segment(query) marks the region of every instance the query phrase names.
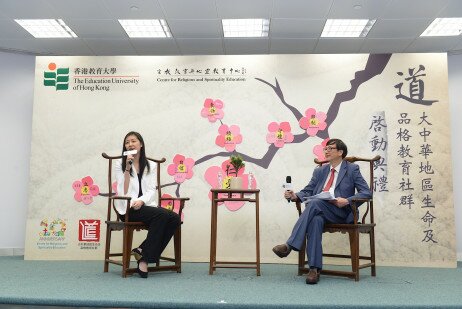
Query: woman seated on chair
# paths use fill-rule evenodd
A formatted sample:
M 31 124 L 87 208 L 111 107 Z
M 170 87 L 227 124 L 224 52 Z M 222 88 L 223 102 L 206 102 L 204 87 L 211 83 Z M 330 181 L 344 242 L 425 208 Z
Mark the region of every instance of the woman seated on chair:
M 116 162 L 115 167 L 115 171 L 117 182 L 117 191 L 120 196 L 126 196 L 131 197 L 131 203 L 129 211 L 129 221 L 140 221 L 149 226 L 146 238 L 139 247 L 131 250 L 138 262 L 138 269 L 137 271 L 142 278 L 147 278 L 148 272 L 148 263 L 158 263 L 160 256 L 181 223 L 179 215 L 166 209 L 157 206 L 157 198 L 156 185 L 157 187 L 156 167 L 150 165 L 146 157 L 144 140 L 140 134 L 136 132 L 129 132 L 125 137 L 123 143 L 122 153 L 126 151 L 132 151 L 132 154 L 128 154 Z M 121 218 L 124 222 L 126 209 L 126 203 L 121 202 L 114 204 Z

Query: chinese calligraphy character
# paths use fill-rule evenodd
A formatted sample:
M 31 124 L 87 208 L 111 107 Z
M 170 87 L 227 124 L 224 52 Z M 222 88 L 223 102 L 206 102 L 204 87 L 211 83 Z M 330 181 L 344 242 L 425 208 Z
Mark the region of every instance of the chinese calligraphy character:
M 378 192 L 388 192 L 387 185 L 388 183 L 387 176 L 384 175 L 378 178 L 374 176 L 374 180 L 373 185 L 374 192 L 377 192 L 377 188 L 378 188 Z
M 379 141 L 378 136 L 374 136 L 370 142 L 369 143 L 371 144 L 372 148 L 371 150 L 374 152 L 374 151 L 381 150 L 386 150 L 387 148 L 388 142 L 382 137 Z
M 429 228 L 432 222 L 433 224 L 433 220 L 437 218 L 431 214 L 430 213 L 428 210 L 426 213 L 421 219 L 423 222 L 428 222 L 428 226 Z
M 384 167 L 388 166 L 386 165 L 388 164 L 384 161 L 387 160 L 383 157 L 382 156 L 379 160 L 375 161 L 374 160 L 373 167 L 374 171 L 378 169 L 379 168 L 381 169 L 379 170 L 385 171 L 385 169 Z
M 432 179 L 430 178 L 426 178 L 422 179 L 422 191 L 433 191 L 433 184 L 431 182 Z
M 434 169 L 433 171 L 431 164 L 430 166 L 429 161 L 426 161 L 426 162 L 425 166 L 422 161 L 421 164 L 419 168 L 419 174 L 423 172 L 425 172 L 427 174 L 434 174 Z
M 424 128 L 423 131 L 419 132 L 419 133 L 423 138 L 424 136 L 424 141 L 425 143 L 427 138 L 431 133 L 431 131 L 426 130 L 426 128 Z
M 409 82 L 409 96 L 404 95 L 402 92 L 403 82 L 396 84 L 394 87 L 398 89 L 399 93 L 396 97 L 396 99 L 403 99 L 411 103 L 419 104 L 424 105 L 431 105 L 435 102 L 438 102 L 438 100 L 424 100 L 424 91 L 425 89 L 423 80 L 419 78 L 427 75 L 421 71 L 425 71 L 425 68 L 423 65 L 419 65 L 417 72 L 414 68 L 409 68 L 408 71 L 409 77 L 406 77 L 404 81 Z M 402 76 L 405 74 L 402 72 L 397 72 L 398 76 Z
M 399 141 L 405 140 L 403 141 L 408 141 L 410 137 L 413 137 L 408 133 L 410 132 L 406 129 L 402 130 L 402 128 L 400 128 L 398 133 L 397 134 L 397 139 L 401 140 Z
M 414 205 L 415 203 L 412 194 L 408 195 L 405 195 L 400 197 L 400 204 L 398 205 L 407 205 L 410 210 L 413 204 Z
M 426 241 L 425 242 L 433 241 L 431 242 L 436 243 L 438 242 L 433 239 L 434 234 L 433 236 L 433 230 L 425 230 L 424 233 L 426 234 L 423 240 L 422 241 L 422 242 Z
M 423 206 L 420 207 L 422 208 L 435 208 L 435 205 L 432 204 L 432 202 L 431 198 L 427 193 L 426 197 L 424 197 L 422 201 L 423 205 Z
M 433 124 L 429 122 L 425 119 L 429 117 L 425 115 L 425 112 L 423 112 L 423 115 L 419 118 L 423 120 L 419 123 L 419 125 L 423 123 L 424 122 L 425 122 L 429 125 L 431 125 Z
M 402 158 L 408 157 L 412 158 L 413 157 L 410 153 L 410 150 L 409 145 L 404 146 L 402 143 L 398 151 L 398 156 L 400 156 Z
M 380 116 L 373 116 L 373 119 L 369 128 L 369 131 L 372 127 L 374 131 L 377 132 L 382 130 L 382 128 L 386 128 L 387 126 L 385 123 L 385 119 Z
M 400 113 L 400 118 L 402 118 L 398 120 L 398 123 L 401 124 L 409 124 L 411 120 L 407 118 L 408 114 L 409 113 Z
M 402 174 L 405 175 L 409 175 L 410 167 L 410 166 L 412 163 L 413 162 L 409 162 L 405 160 L 404 161 L 404 162 L 398 164 L 401 165 L 402 170 Z
M 425 144 L 421 145 L 421 151 L 418 153 L 425 157 L 426 160 L 430 154 L 433 153 L 430 147 L 432 146 L 428 144 Z
M 408 177 L 407 179 L 407 183 L 406 181 L 403 177 L 402 180 L 400 183 L 399 189 L 402 189 L 400 190 L 405 191 L 413 190 L 415 189 L 411 187 L 411 183 Z

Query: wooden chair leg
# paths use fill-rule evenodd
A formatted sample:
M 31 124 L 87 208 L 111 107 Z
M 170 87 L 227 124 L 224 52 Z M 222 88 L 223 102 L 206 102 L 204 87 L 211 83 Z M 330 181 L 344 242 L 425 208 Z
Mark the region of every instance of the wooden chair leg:
M 350 245 L 351 255 L 352 272 L 353 272 L 355 277 L 355 281 L 359 281 L 359 234 L 358 230 L 354 230 L 349 232 Z
M 174 235 L 174 251 L 175 257 L 174 255 L 175 260 L 175 264 L 177 271 L 177 273 L 181 273 L 181 224 L 176 231 Z
M 372 263 L 371 270 L 371 276 L 376 276 L 376 272 L 375 249 L 375 239 L 374 230 L 373 228 L 369 234 L 370 238 L 370 245 L 371 263 Z
M 122 275 L 124 278 L 127 277 L 128 272 L 126 271 L 129 269 L 130 263 L 131 246 L 133 237 L 133 229 L 125 227 L 123 231 L 123 243 L 122 262 L 123 266 Z
M 107 225 L 106 231 L 106 235 L 105 252 L 104 271 L 104 272 L 108 272 L 109 264 L 108 260 L 109 258 L 110 252 L 111 238 L 111 234 L 112 230 Z
M 304 271 L 303 271 L 305 267 L 305 257 L 306 245 L 303 245 L 299 252 L 298 251 L 299 256 L 298 269 L 298 274 L 299 276 L 303 275 Z

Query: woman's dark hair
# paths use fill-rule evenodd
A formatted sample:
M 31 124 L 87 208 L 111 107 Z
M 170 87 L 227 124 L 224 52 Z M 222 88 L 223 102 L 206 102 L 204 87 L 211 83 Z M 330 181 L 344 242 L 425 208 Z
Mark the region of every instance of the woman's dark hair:
M 139 171 L 138 171 L 140 175 L 143 175 L 143 173 L 146 166 L 147 168 L 148 173 L 150 170 L 150 166 L 149 162 L 146 157 L 145 150 L 145 144 L 143 138 L 140 133 L 133 131 L 129 131 L 131 132 L 127 133 L 123 140 L 122 153 L 122 170 L 126 170 L 126 160 L 127 156 L 123 156 L 123 152 L 126 151 L 125 144 L 127 137 L 134 135 L 140 142 L 142 146 L 140 150 L 139 159 Z M 133 176 L 132 172 L 132 168 L 130 166 L 130 175 Z
M 348 150 L 346 145 L 342 140 L 338 139 L 330 139 L 327 143 L 327 145 L 335 145 L 338 151 L 341 150 L 343 151 L 342 155 L 342 159 L 343 159 L 347 156 Z

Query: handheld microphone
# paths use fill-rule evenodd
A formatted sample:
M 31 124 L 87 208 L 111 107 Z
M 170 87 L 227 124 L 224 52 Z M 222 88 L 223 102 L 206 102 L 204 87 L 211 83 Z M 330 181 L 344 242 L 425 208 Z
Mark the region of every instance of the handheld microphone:
M 291 176 L 286 176 L 286 181 L 283 186 L 286 190 L 287 191 L 292 190 Z M 287 198 L 287 202 L 290 203 L 290 198 Z
M 123 152 L 123 156 L 132 155 L 133 155 L 137 154 L 137 150 L 128 150 L 130 151 L 125 151 Z M 130 165 L 131 165 L 133 161 L 131 158 L 128 162 L 129 164 Z

